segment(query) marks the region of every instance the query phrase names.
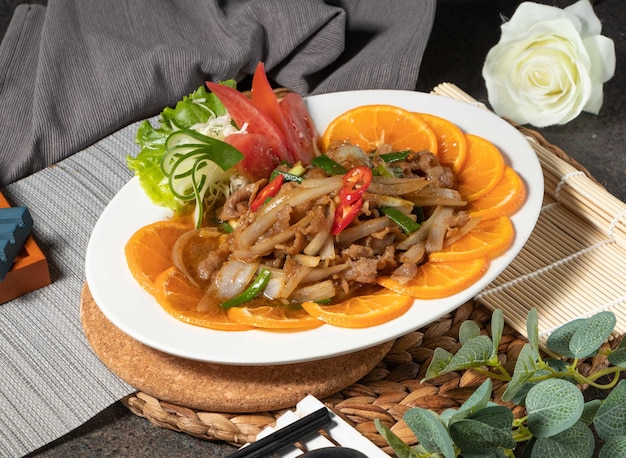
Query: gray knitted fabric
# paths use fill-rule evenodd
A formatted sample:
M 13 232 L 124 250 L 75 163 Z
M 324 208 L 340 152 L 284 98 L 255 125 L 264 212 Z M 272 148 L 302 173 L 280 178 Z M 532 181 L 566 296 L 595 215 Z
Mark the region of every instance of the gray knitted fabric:
M 137 0 L 133 2 L 103 2 L 95 0 L 50 0 L 47 6 L 19 5 L 0 48 L 0 186 L 12 205 L 27 206 L 34 219 L 33 233 L 48 259 L 53 284 L 0 306 L 0 456 L 23 456 L 70 431 L 133 390 L 104 367 L 85 341 L 79 318 L 80 293 L 85 280 L 85 252 L 91 231 L 106 204 L 131 177 L 123 158 L 138 151 L 134 141 L 138 120 L 152 117 L 208 80 L 243 79 L 252 73 L 258 61 L 263 60 L 274 82 L 303 94 L 370 88 L 415 89 L 422 55 L 434 20 L 435 0 L 243 0 L 226 2 L 214 0 Z
M 241 79 L 253 73 L 258 60 L 264 61 L 269 74 L 278 84 L 303 94 L 359 89 L 415 89 L 422 56 L 434 19 L 435 0 L 336 0 L 325 3 L 321 0 L 242 0 L 227 2 L 212 0 L 136 0 L 132 2 L 104 2 L 96 0 L 50 0 L 48 6 L 24 5 L 18 7 L 0 49 L 0 180 L 0 185 L 4 185 L 59 161 L 130 123 L 156 114 L 208 80 Z

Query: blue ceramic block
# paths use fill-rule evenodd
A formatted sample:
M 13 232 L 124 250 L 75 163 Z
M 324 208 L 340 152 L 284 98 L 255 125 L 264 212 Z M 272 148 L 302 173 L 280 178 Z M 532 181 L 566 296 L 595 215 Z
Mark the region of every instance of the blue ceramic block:
M 31 215 L 26 207 L 11 207 L 7 208 L 0 208 L 0 281 L 2 281 L 11 268 L 15 258 L 21 249 L 29 235 L 33 225 L 33 221 Z

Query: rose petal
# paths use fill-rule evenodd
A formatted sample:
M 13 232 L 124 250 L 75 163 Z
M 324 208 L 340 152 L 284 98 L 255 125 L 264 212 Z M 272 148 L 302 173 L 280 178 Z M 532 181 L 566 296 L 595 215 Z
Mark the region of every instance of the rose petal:
M 588 100 L 584 107 L 583 106 L 583 111 L 594 114 L 598 114 L 603 103 L 603 87 L 602 83 L 598 82 L 593 82 L 590 95 Z
M 571 22 L 579 34 L 582 29 L 582 25 L 580 19 L 574 14 L 568 12 L 556 7 L 530 2 L 523 2 L 518 7 L 508 22 L 504 23 L 501 27 L 502 40 L 509 40 L 516 35 L 526 32 L 530 28 L 538 23 L 550 21 L 556 19 L 565 19 Z
M 601 35 L 589 36 L 582 41 L 590 58 L 590 72 L 592 80 L 602 83 L 606 82 L 614 76 L 616 64 L 616 59 L 615 48 L 613 40 Z
M 600 20 L 596 15 L 591 4 L 588 0 L 579 0 L 579 1 L 565 8 L 563 10 L 574 15 L 581 21 L 582 26 L 580 33 L 583 38 L 595 35 L 600 35 L 602 26 Z

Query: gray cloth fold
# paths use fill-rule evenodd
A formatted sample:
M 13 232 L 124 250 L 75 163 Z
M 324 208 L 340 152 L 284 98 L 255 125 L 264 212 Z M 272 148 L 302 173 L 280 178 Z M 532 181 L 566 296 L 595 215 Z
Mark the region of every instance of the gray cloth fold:
M 83 334 L 79 316 L 80 293 L 84 280 L 85 252 L 91 231 L 104 207 L 132 175 L 125 166 L 125 155 L 138 152 L 134 140 L 138 120 L 152 117 L 208 80 L 245 79 L 262 59 L 274 82 L 303 94 L 370 88 L 415 89 L 421 59 L 434 19 L 435 0 L 243 0 L 226 2 L 215 0 L 137 0 L 130 2 L 103 2 L 95 0 L 50 0 L 47 7 L 26 4 L 18 7 L 0 48 L 0 186 L 12 205 L 28 206 L 35 222 L 33 232 L 49 261 L 52 284 L 0 306 L 0 456 L 22 456 L 72 430 L 133 389 L 114 375 L 92 354 Z
M 269 75 L 276 83 L 303 94 L 370 88 L 415 89 L 421 60 L 434 19 L 435 0 L 242 0 L 226 2 L 215 0 L 135 0 L 131 2 L 103 2 L 96 0 L 50 0 L 48 6 L 20 5 L 0 47 L 0 185 L 5 185 L 65 158 L 130 123 L 156 114 L 208 80 L 243 79 L 252 74 L 258 61 L 264 61 Z

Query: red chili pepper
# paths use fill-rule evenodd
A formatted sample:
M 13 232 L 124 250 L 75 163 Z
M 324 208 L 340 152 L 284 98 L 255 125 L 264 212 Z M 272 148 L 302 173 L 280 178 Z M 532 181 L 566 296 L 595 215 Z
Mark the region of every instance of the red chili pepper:
M 345 174 L 343 178 L 343 186 L 339 193 L 340 202 L 335 211 L 335 215 L 331 232 L 332 235 L 337 235 L 351 223 L 362 207 L 362 197 L 371 183 L 372 175 L 372 170 L 365 166 L 359 166 L 352 169 Z
M 342 231 L 349 225 L 359 212 L 362 206 L 362 199 L 359 199 L 352 203 L 344 202 L 336 207 L 331 234 L 336 235 Z
M 250 206 L 250 210 L 255 211 L 261 207 L 267 199 L 274 197 L 278 192 L 284 181 L 284 176 L 281 174 L 279 174 L 271 181 L 260 191 L 251 204 Z
M 343 178 L 343 186 L 340 192 L 340 196 L 341 202 L 353 202 L 361 198 L 370 185 L 372 178 L 372 172 L 370 168 L 366 166 L 357 166 L 348 171 Z

